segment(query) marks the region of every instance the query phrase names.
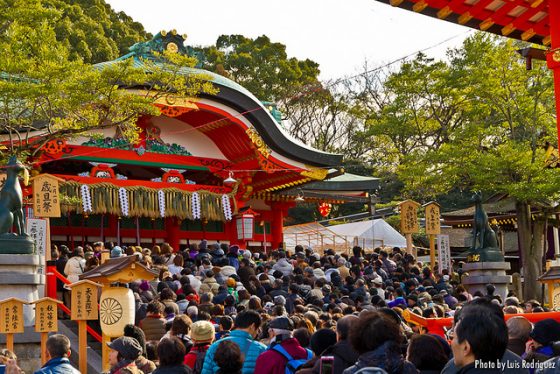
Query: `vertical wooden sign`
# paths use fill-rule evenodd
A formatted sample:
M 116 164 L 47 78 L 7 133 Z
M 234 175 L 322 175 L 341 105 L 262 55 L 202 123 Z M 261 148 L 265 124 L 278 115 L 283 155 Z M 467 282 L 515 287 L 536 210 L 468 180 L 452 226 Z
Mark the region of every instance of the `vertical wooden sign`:
M 41 174 L 30 179 L 33 181 L 33 201 L 34 217 L 61 217 L 59 187 L 59 182 L 64 181 L 63 179 L 47 174 Z
M 29 302 L 15 298 L 9 298 L 4 300 L 0 301 L 0 333 L 6 334 L 6 347 L 13 352 L 14 350 L 14 346 L 13 333 L 24 333 L 24 316 L 23 305 Z
M 89 280 L 83 280 L 72 284 L 68 286 L 71 288 L 71 320 L 78 320 L 79 338 L 79 370 L 83 373 L 87 372 L 87 320 L 97 320 L 99 315 L 98 310 L 98 289 L 101 285 Z
M 47 341 L 49 332 L 58 332 L 58 319 L 57 312 L 58 304 L 62 304 L 62 301 L 46 297 L 35 301 L 31 303 L 35 305 L 35 331 L 41 333 L 41 361 L 43 365 L 47 362 L 46 341 Z
M 418 209 L 420 204 L 412 200 L 407 200 L 400 203 L 399 205 L 401 217 L 400 224 L 401 228 L 401 232 L 405 235 L 407 243 L 407 253 L 412 253 L 412 233 L 419 233 L 418 213 Z
M 435 268 L 435 235 L 439 235 L 441 233 L 440 222 L 440 205 L 437 203 L 432 201 L 424 205 L 425 209 L 425 231 L 429 238 L 430 248 L 430 260 L 432 272 Z

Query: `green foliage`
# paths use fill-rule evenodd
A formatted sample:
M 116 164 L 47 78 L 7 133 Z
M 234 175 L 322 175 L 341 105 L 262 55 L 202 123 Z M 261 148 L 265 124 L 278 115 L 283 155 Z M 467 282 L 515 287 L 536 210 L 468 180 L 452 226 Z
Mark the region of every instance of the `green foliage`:
M 131 58 L 99 69 L 72 57 L 73 52 L 63 43 L 58 42 L 55 27 L 59 11 L 43 6 L 39 0 L 25 1 L 10 1 L 9 15 L 13 20 L 1 23 L 6 28 L 0 36 L 0 65 L 1 69 L 0 90 L 0 131 L 7 135 L 10 145 L 10 153 L 35 155 L 45 143 L 54 138 L 69 138 L 99 129 L 116 127 L 125 138 L 132 142 L 136 141 L 138 136 L 137 119 L 140 114 L 159 115 L 159 110 L 153 106 L 154 101 L 164 95 L 192 96 L 202 91 L 215 92 L 211 84 L 204 80 L 204 76 L 193 75 L 185 77 L 181 71 L 182 67 L 195 65 L 192 58 L 176 54 L 166 53 L 150 60 L 144 60 L 144 69 L 134 68 Z M 143 91 L 123 90 L 127 87 L 145 87 L 147 82 L 153 83 Z
M 299 60 L 295 58 L 288 58 L 285 45 L 273 42 L 265 35 L 253 39 L 240 35 L 222 35 L 218 38 L 215 46 L 206 47 L 201 49 L 205 59 L 203 67 L 232 79 L 243 86 L 261 100 L 274 102 L 292 95 L 302 89 L 305 85 L 318 83 L 319 65 L 315 62 L 308 59 L 304 60 Z

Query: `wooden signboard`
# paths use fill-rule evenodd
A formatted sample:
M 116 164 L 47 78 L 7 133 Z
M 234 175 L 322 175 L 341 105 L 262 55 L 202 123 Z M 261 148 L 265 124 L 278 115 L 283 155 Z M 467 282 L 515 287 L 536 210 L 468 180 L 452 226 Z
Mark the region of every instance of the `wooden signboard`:
M 441 233 L 440 224 L 440 205 L 435 202 L 431 202 L 425 205 L 425 217 L 426 223 L 425 228 L 426 234 L 432 234 L 437 235 Z
M 401 225 L 401 233 L 406 234 L 410 234 L 419 232 L 419 227 L 417 215 L 420 204 L 411 200 L 407 200 L 399 204 L 401 219 L 400 223 Z
M 59 182 L 64 180 L 48 174 L 41 174 L 32 178 L 33 184 L 33 199 L 34 217 L 61 217 L 59 189 Z
M 71 288 L 71 320 L 98 320 L 98 289 L 101 285 L 88 280 L 83 280 L 67 286 Z
M 61 301 L 46 297 L 33 302 L 32 304 L 35 304 L 35 331 L 43 333 L 52 332 L 58 331 L 58 319 L 57 312 L 58 304 L 62 303 Z
M 11 298 L 0 301 L 0 333 L 12 334 L 15 333 L 24 333 L 24 318 L 23 305 L 28 303 L 26 301 L 15 298 Z

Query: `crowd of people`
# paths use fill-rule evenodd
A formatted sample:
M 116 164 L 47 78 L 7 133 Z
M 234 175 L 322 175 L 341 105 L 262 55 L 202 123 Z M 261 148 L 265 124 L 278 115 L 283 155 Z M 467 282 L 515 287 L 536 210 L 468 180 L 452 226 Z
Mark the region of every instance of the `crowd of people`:
M 150 249 L 132 246 L 127 248 L 100 243 L 70 251 L 64 246 L 52 250 L 58 269 L 71 279 L 99 265 L 101 252 L 107 247 L 112 257 L 137 256 L 139 262 L 160 272 L 157 280 L 139 280 L 129 284 L 136 298 L 136 321 L 124 329 L 123 336 L 110 343 L 110 373 L 203 373 L 259 373 L 272 374 L 295 373 L 351 374 L 358 373 L 474 373 L 480 372 L 549 373 L 560 371 L 560 323 L 552 318 L 532 324 L 521 315 L 505 320 L 504 314 L 537 313 L 546 309 L 535 300 L 521 301 L 511 293 L 503 300 L 489 284 L 485 293 L 470 294 L 462 285 L 460 269 L 433 271 L 399 248 L 378 248 L 367 254 L 359 247 L 354 247 L 351 256 L 328 250 L 321 254 L 299 245 L 290 252 L 279 250 L 266 254 L 242 250 L 236 245 L 202 243 L 176 253 L 167 243 Z M 453 317 L 453 325 L 444 337 L 427 331 L 425 327 L 402 319 L 404 309 L 427 318 Z M 49 369 L 50 361 L 39 373 L 67 373 Z M 68 302 L 67 291 L 60 285 L 60 297 Z

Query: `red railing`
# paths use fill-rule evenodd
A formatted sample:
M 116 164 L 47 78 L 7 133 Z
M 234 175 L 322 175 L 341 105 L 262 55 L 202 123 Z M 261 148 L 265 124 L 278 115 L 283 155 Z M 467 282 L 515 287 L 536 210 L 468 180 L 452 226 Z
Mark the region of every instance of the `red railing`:
M 61 281 L 65 284 L 72 284 L 65 276 L 58 272 L 55 265 L 47 265 L 47 269 L 46 286 L 47 296 L 57 300 L 57 279 Z M 87 326 L 87 331 L 97 342 L 102 342 L 102 336 L 89 326 Z M 71 310 L 63 304 L 58 304 L 58 306 L 66 315 L 71 316 Z
M 426 327 L 429 332 L 435 334 L 445 337 L 445 330 L 451 328 L 453 322 L 453 318 L 425 318 L 406 310 L 403 313 L 403 317 L 407 322 L 411 322 L 418 325 Z M 506 321 L 510 318 L 517 316 L 521 316 L 533 323 L 546 319 L 553 319 L 560 322 L 560 312 L 544 312 L 540 313 L 506 314 L 504 318 Z

